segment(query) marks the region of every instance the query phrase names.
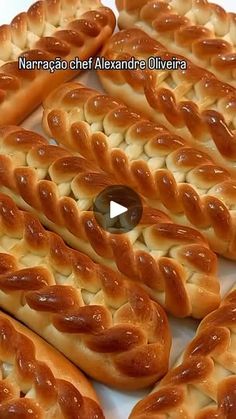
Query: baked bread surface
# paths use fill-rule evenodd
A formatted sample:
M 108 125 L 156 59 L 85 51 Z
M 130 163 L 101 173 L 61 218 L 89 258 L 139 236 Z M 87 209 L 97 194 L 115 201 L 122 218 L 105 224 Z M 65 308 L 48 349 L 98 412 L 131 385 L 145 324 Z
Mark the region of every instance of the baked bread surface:
M 144 70 L 102 70 L 98 72 L 105 91 L 117 98 L 124 101 L 129 106 L 148 116 L 151 120 L 162 124 L 176 134 L 188 140 L 190 145 L 211 155 L 215 162 L 233 173 L 235 178 L 236 157 L 235 116 L 236 97 L 235 88 L 219 80 L 210 72 L 193 64 L 190 60 L 168 51 L 165 47 L 138 28 L 134 28 L 117 32 L 105 46 L 102 54 L 109 60 L 130 60 L 132 56 L 139 60 L 143 60 L 147 62 L 150 56 L 159 57 L 164 61 L 174 59 L 185 60 L 187 64 L 187 69 L 169 70 L 152 70 L 148 68 Z
M 119 25 L 121 29 L 136 27 L 143 30 L 155 39 L 167 47 L 171 51 L 183 55 L 192 60 L 194 64 L 201 66 L 212 72 L 220 79 L 236 87 L 236 13 L 228 13 L 219 5 L 203 0 L 164 0 L 159 1 L 155 0 L 142 1 L 130 0 L 116 0 L 116 4 L 119 11 Z
M 130 415 L 130 419 L 163 419 L 167 418 L 206 419 L 214 418 L 229 419 L 234 419 L 236 412 L 236 340 L 235 336 L 236 330 L 236 320 L 235 316 L 236 306 L 236 290 L 234 290 L 224 299 L 220 307 L 215 311 L 207 316 L 200 324 L 196 336 L 187 348 L 175 367 L 170 370 L 159 384 L 157 385 L 149 396 L 137 404 Z
M 113 32 L 115 25 L 115 18 L 113 13 L 109 8 L 103 7 L 99 0 L 44 0 L 34 3 L 26 13 L 22 13 L 16 16 L 10 25 L 0 25 L 0 125 L 7 124 L 18 124 L 35 109 L 52 90 L 63 82 L 75 77 L 80 71 L 67 69 L 53 72 L 42 70 L 33 70 L 19 69 L 18 57 L 23 57 L 31 61 L 53 61 L 58 57 L 68 62 L 78 57 L 82 61 L 94 55 L 103 46 L 105 41 Z
M 110 267 L 142 285 L 151 295 L 173 314 L 179 317 L 192 316 L 200 318 L 217 307 L 220 300 L 216 258 L 202 234 L 192 228 L 174 223 L 164 212 L 144 205 L 142 218 L 138 226 L 128 233 L 122 234 L 108 233 L 99 226 L 91 210 L 93 200 L 101 190 L 110 185 L 117 184 L 116 178 L 102 171 L 76 153 L 54 145 L 49 145 L 47 140 L 35 133 L 16 127 L 7 127 L 1 129 L 1 153 L 0 157 L 1 183 L 0 190 L 10 195 L 18 205 L 38 215 L 44 224 L 61 235 L 71 245 L 87 254 L 95 260 Z M 201 295 L 202 303 L 199 307 L 198 300 Z
M 236 259 L 236 247 L 235 236 L 236 232 L 235 215 L 235 180 L 230 172 L 214 162 L 211 156 L 204 151 L 192 147 L 188 141 L 177 135 L 170 132 L 162 125 L 146 119 L 125 106 L 123 102 L 107 95 L 102 94 L 77 83 L 67 83 L 55 90 L 44 102 L 44 112 L 43 125 L 46 133 L 67 148 L 79 153 L 107 172 L 115 175 L 118 183 L 124 183 L 140 193 L 147 200 L 150 205 L 166 212 L 174 222 L 192 226 L 197 229 L 207 238 L 213 251 L 231 259 Z
M 10 197 L 0 194 L 0 306 L 23 322 L 58 349 L 90 376 L 110 386 L 122 389 L 136 389 L 148 386 L 167 372 L 171 339 L 167 318 L 163 309 L 149 298 L 145 291 L 132 281 L 103 265 L 94 263 L 89 257 L 66 246 L 61 237 L 44 229 L 36 217 L 29 213 L 20 211 Z
M 73 418 L 82 419 L 105 419 L 97 400 L 95 393 L 90 384 L 83 374 L 72 364 L 58 352 L 44 341 L 38 336 L 12 318 L 0 311 L 0 359 L 1 363 L 0 382 L 0 417 L 3 419 L 13 417 L 19 419 L 69 419 Z M 1 278 L 4 269 L 7 270 L 7 257 L 10 263 L 11 256 L 6 254 L 4 267 L 3 264 L 3 254 L 0 255 L 1 273 Z

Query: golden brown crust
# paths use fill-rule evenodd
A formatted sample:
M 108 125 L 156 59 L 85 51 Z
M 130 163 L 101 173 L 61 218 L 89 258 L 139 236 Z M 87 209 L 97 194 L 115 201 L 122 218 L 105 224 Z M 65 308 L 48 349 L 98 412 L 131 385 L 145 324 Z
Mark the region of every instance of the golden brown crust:
M 163 124 L 168 128 L 187 139 L 190 145 L 210 154 L 216 163 L 233 172 L 235 177 L 236 148 L 235 127 L 236 92 L 234 88 L 221 82 L 211 73 L 187 61 L 188 65 L 187 70 L 127 70 L 99 71 L 101 80 L 106 90 L 115 97 L 125 100 L 126 104 L 147 115 L 156 122 Z M 137 58 L 146 60 L 150 55 L 159 56 L 163 59 L 184 58 L 167 51 L 164 47 L 141 30 L 135 28 L 128 30 L 122 31 L 114 35 L 107 44 L 103 53 L 107 59 L 119 59 L 128 60 L 133 56 Z
M 208 419 L 213 418 L 234 419 L 236 410 L 236 341 L 235 337 L 236 327 L 236 319 L 235 315 L 236 307 L 236 290 L 233 290 L 225 299 L 219 308 L 207 316 L 200 324 L 196 336 L 188 346 L 178 363 L 176 367 L 170 370 L 163 379 L 154 389 L 150 395 L 136 405 L 129 418 L 136 419 L 156 419 L 175 418 L 185 417 L 189 419 Z
M 202 235 L 190 227 L 173 223 L 166 214 L 158 210 L 145 206 L 140 224 L 129 233 L 120 235 L 111 234 L 99 227 L 91 210 L 93 199 L 106 186 L 117 183 L 116 178 L 101 171 L 87 160 L 70 151 L 48 144 L 44 138 L 32 132 L 17 128 L 3 128 L 0 134 L 1 140 L 0 170 L 1 174 L 1 191 L 10 194 L 22 208 L 33 210 L 49 228 L 61 234 L 68 243 L 88 254 L 96 260 L 112 266 L 130 278 L 139 282 L 153 297 L 159 301 L 173 314 L 180 317 L 191 315 L 201 318 L 219 305 L 219 283 L 216 276 L 217 264 L 216 258 Z M 198 299 L 201 294 L 202 305 L 198 306 Z
M 235 182 L 227 171 L 214 163 L 209 155 L 189 146 L 188 142 L 179 136 L 172 134 L 162 126 L 151 122 L 130 110 L 121 102 L 106 95 L 101 94 L 78 83 L 68 83 L 55 90 L 44 102 L 44 116 L 43 123 L 45 131 L 60 143 L 88 158 L 104 170 L 115 175 L 117 182 L 126 184 L 132 187 L 145 197 L 155 207 L 168 212 L 174 221 L 189 225 L 199 229 L 209 242 L 213 250 L 229 258 L 236 259 L 236 245 L 235 241 L 236 229 L 234 213 L 236 204 L 234 191 L 235 187 Z
M 58 352 L 35 334 L 5 314 L 0 311 L 0 358 L 1 362 L 0 391 L 0 418 L 6 418 L 13 417 L 28 419 L 43 418 L 60 419 L 81 418 L 100 419 L 104 418 L 101 408 L 99 406 L 95 393 L 88 381 L 79 370 Z M 4 256 L 1 254 L 1 262 Z
M 163 309 L 149 298 L 143 289 L 120 274 L 103 265 L 94 263 L 89 257 L 66 246 L 59 236 L 45 230 L 37 219 L 29 213 L 20 211 L 8 196 L 0 194 L 0 306 L 11 313 L 43 337 L 94 378 L 112 386 L 124 389 L 135 389 L 147 386 L 163 375 L 167 370 L 171 338 L 167 318 Z
M 89 0 L 85 3 L 78 0 L 71 1 L 67 0 L 43 0 L 35 3 L 31 6 L 27 13 L 22 13 L 15 17 L 10 25 L 1 25 L 0 31 L 0 124 L 15 124 L 20 122 L 39 105 L 49 92 L 61 83 L 77 75 L 80 71 L 64 70 L 59 70 L 52 73 L 42 70 L 20 70 L 18 66 L 18 57 L 24 57 L 28 60 L 53 60 L 59 56 L 64 60 L 69 61 L 77 57 L 84 60 L 95 54 L 101 48 L 105 41 L 113 32 L 115 25 L 115 18 L 111 10 L 102 6 L 99 0 Z M 17 107 L 16 103 L 21 104 Z
M 116 1 L 119 12 L 119 26 L 123 29 L 135 26 L 144 31 L 167 47 L 171 51 L 184 55 L 198 65 L 212 72 L 220 79 L 236 87 L 236 14 L 232 13 L 228 13 L 221 7 L 206 0 L 170 0 L 160 1 L 156 0 L 140 1 L 120 0 Z

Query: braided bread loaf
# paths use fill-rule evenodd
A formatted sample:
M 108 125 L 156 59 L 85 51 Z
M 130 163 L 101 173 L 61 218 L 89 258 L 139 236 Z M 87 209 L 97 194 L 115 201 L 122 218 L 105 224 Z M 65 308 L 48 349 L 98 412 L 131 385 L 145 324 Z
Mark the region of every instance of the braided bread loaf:
M 64 70 L 58 70 L 52 73 L 48 71 L 19 69 L 18 58 L 23 56 L 28 60 L 34 61 L 47 60 L 51 61 L 58 57 L 68 62 L 76 57 L 85 60 L 98 51 L 112 32 L 115 26 L 115 17 L 110 9 L 101 6 L 100 0 L 41 0 L 32 5 L 27 13 L 22 13 L 15 17 L 10 25 L 1 25 L 0 30 L 0 124 L 15 124 L 21 121 L 41 103 L 48 93 L 61 83 L 77 75 L 80 71 Z
M 59 87 L 44 102 L 44 117 L 43 124 L 46 132 L 66 147 L 77 151 L 86 158 L 91 159 L 106 171 L 115 175 L 118 183 L 123 183 L 135 189 L 147 199 L 150 204 L 161 210 L 167 211 L 175 222 L 190 225 L 200 230 L 206 237 L 214 251 L 229 258 L 236 259 L 236 226 L 234 213 L 236 204 L 235 189 L 236 184 L 227 171 L 214 163 L 207 154 L 189 146 L 187 141 L 169 132 L 163 127 L 144 119 L 124 106 L 121 102 L 76 83 L 69 83 Z
M 118 98 L 125 101 L 128 105 L 147 115 L 153 120 L 164 125 L 179 135 L 189 140 L 192 146 L 210 154 L 214 159 L 215 163 L 219 164 L 227 169 L 233 169 L 235 176 L 236 156 L 236 120 L 235 116 L 236 104 L 236 92 L 234 88 L 221 82 L 212 74 L 188 61 L 187 62 L 187 70 L 152 70 L 148 69 L 142 70 L 99 70 L 101 81 L 106 91 Z M 133 57 L 146 61 L 151 57 L 160 57 L 164 60 L 171 60 L 175 58 L 184 59 L 165 50 L 163 46 L 139 29 L 134 28 L 116 33 L 107 44 L 103 53 L 106 59 L 115 60 L 121 59 L 125 61 L 129 60 Z
M 7 195 L 0 194 L 0 306 L 11 313 L 43 337 L 91 376 L 109 385 L 125 389 L 134 389 L 147 386 L 167 371 L 170 346 L 170 333 L 167 318 L 163 309 L 149 298 L 145 291 L 136 284 L 105 266 L 96 264 L 88 257 L 66 246 L 59 236 L 45 230 L 37 219 L 29 213 L 21 212 Z
M 191 315 L 200 319 L 219 305 L 219 283 L 216 276 L 217 260 L 203 236 L 194 229 L 173 223 L 167 215 L 158 210 L 145 206 L 140 224 L 127 234 L 112 234 L 104 230 L 98 225 L 91 209 L 94 197 L 107 186 L 116 184 L 116 178 L 94 168 L 89 161 L 55 145 L 48 145 L 47 141 L 37 134 L 18 128 L 10 127 L 1 129 L 0 138 L 0 190 L 13 198 L 18 205 L 37 214 L 46 226 L 60 234 L 70 245 L 86 253 L 95 260 L 106 264 L 121 272 L 130 278 L 139 282 L 157 300 L 173 314 L 179 317 Z
M 196 336 L 187 348 L 176 367 L 170 370 L 161 382 L 156 386 L 151 394 L 143 400 L 137 404 L 130 416 L 133 419 L 163 419 L 167 418 L 206 419 L 214 418 L 227 419 L 234 419 L 236 414 L 236 319 L 235 315 L 236 307 L 236 290 L 233 290 L 223 302 L 220 308 L 207 316 L 201 323 Z
M 0 415 L 1 419 L 15 418 L 20 419 L 69 419 L 73 418 L 82 419 L 105 419 L 93 389 L 83 374 L 65 358 L 40 338 L 22 325 L 0 311 L 0 360 L 1 364 L 0 373 Z M 1 253 L 0 258 L 1 267 L 6 272 L 13 260 L 12 256 L 5 254 L 5 259 Z M 1 270 L 1 277 L 4 275 Z
M 196 64 L 209 70 L 225 82 L 229 83 L 236 87 L 236 14 L 228 13 L 221 7 L 206 0 L 139 0 L 115 0 L 120 13 L 119 20 L 119 25 L 122 29 L 135 26 L 143 30 L 152 37 L 160 42 L 172 51 L 186 56 Z

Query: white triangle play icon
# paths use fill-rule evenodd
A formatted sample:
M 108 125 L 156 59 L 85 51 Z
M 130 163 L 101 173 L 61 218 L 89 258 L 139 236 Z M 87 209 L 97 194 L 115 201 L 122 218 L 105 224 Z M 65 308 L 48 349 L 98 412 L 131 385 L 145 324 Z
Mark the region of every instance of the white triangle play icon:
M 116 217 L 128 211 L 128 208 L 125 207 L 121 205 L 114 201 L 110 201 L 110 217 L 111 219 Z

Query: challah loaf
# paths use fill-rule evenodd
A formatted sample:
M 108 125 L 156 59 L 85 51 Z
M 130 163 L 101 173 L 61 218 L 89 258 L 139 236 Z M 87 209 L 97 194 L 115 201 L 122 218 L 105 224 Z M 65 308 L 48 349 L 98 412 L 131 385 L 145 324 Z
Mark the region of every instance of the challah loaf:
M 171 369 L 164 378 L 154 389 L 148 397 L 138 403 L 131 414 L 129 419 L 163 419 L 167 418 L 206 419 L 214 418 L 229 419 L 234 419 L 236 412 L 236 321 L 235 313 L 236 309 L 236 290 L 233 290 L 228 296 L 217 310 L 207 316 L 200 325 L 195 338 L 189 345 L 175 368 Z
M 149 204 L 168 213 L 175 222 L 192 226 L 197 229 L 206 237 L 214 251 L 228 258 L 236 260 L 236 227 L 235 218 L 236 198 L 235 194 L 236 184 L 228 171 L 213 162 L 212 158 L 204 152 L 190 146 L 187 141 L 180 137 L 171 133 L 162 126 L 151 122 L 130 110 L 120 101 L 76 83 L 68 83 L 55 90 L 44 103 L 44 116 L 43 123 L 45 131 L 53 138 L 66 147 L 88 158 L 104 170 L 115 175 L 118 183 L 123 183 L 133 188 L 148 200 Z
M 0 312 L 0 414 L 1 419 L 15 418 L 20 419 L 69 419 L 73 418 L 84 419 L 105 419 L 91 385 L 82 373 L 70 362 L 38 336 L 4 313 Z M 14 258 L 9 254 L 0 253 L 1 279 L 12 270 Z M 5 291 L 9 299 L 9 291 Z
M 123 389 L 137 389 L 150 385 L 167 371 L 171 338 L 167 318 L 163 309 L 149 298 L 145 291 L 132 281 L 102 265 L 95 263 L 85 255 L 67 247 L 59 236 L 45 230 L 37 219 L 29 213 L 20 211 L 8 196 L 0 193 L 0 307 L 8 311 L 43 337 L 87 373 L 91 376 L 111 386 Z
M 119 32 L 112 37 L 104 48 L 103 54 L 107 60 L 122 60 L 126 62 L 133 57 L 137 60 L 143 60 L 146 64 L 147 69 L 128 70 L 99 70 L 101 81 L 106 91 L 115 97 L 125 101 L 126 105 L 130 106 L 146 115 L 153 120 L 164 125 L 175 133 L 187 139 L 191 145 L 211 155 L 216 163 L 235 173 L 236 159 L 236 138 L 235 134 L 236 126 L 235 112 L 236 108 L 236 92 L 233 87 L 220 81 L 211 73 L 204 69 L 198 67 L 188 60 L 186 69 L 150 69 L 147 64 L 151 56 L 170 61 L 177 57 L 183 62 L 184 58 L 169 52 L 158 42 L 151 38 L 140 29 L 135 28 Z
M 184 55 L 191 60 L 195 64 L 205 68 L 213 73 L 220 79 L 236 87 L 236 13 L 227 13 L 223 8 L 216 4 L 203 0 L 143 0 L 139 1 L 135 0 L 116 0 L 116 4 L 120 13 L 119 18 L 119 26 L 123 29 L 132 27 L 136 27 L 143 30 L 168 48 L 172 52 Z
M 31 6 L 27 13 L 22 13 L 15 17 L 10 25 L 0 25 L 0 124 L 16 124 L 20 122 L 40 104 L 47 94 L 62 82 L 70 79 L 78 74 L 80 70 L 73 70 L 69 68 L 62 70 L 49 71 L 38 69 L 29 70 L 24 67 L 20 68 L 19 57 L 24 58 L 28 61 L 52 61 L 59 58 L 68 62 L 78 57 L 82 61 L 95 54 L 103 45 L 105 41 L 111 34 L 115 26 L 115 18 L 113 12 L 108 8 L 103 7 L 99 0 L 41 0 Z
M 216 276 L 217 266 L 216 256 L 209 248 L 208 244 L 202 235 L 192 228 L 173 223 L 165 213 L 144 205 L 142 218 L 139 224 L 132 231 L 122 234 L 113 234 L 104 230 L 99 226 L 91 209 L 94 198 L 105 187 L 116 184 L 116 178 L 105 173 L 97 168 L 87 160 L 56 145 L 49 145 L 47 140 L 35 133 L 16 127 L 1 128 L 0 137 L 0 190 L 11 196 L 20 207 L 30 210 L 39 216 L 42 222 L 49 228 L 57 232 L 73 247 L 81 250 L 97 261 L 108 265 L 141 284 L 157 300 L 173 314 L 179 317 L 191 315 L 201 318 L 219 305 L 219 283 Z

